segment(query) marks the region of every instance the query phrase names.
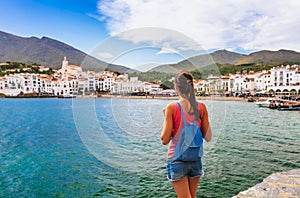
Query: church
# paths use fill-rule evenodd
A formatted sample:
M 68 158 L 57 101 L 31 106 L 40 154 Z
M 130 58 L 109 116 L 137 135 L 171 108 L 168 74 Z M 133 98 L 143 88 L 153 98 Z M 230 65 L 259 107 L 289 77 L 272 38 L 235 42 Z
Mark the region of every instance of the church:
M 62 62 L 62 68 L 58 70 L 58 73 L 61 73 L 62 77 L 62 79 L 65 79 L 69 77 L 67 76 L 75 76 L 80 72 L 82 72 L 82 68 L 79 66 L 73 65 L 69 65 L 68 61 L 66 56 L 65 56 L 63 61 Z

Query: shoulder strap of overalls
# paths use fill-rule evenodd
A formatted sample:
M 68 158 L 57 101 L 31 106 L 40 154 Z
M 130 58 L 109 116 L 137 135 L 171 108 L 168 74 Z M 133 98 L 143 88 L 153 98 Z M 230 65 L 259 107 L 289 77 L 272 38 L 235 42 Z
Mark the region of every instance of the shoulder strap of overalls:
M 186 121 L 185 118 L 184 113 L 181 106 L 179 102 L 177 102 L 177 104 L 180 109 L 181 115 L 184 122 L 184 125 L 186 125 Z M 201 122 L 203 115 L 202 105 L 199 101 L 198 106 L 200 106 L 199 110 L 200 116 L 200 122 Z M 195 120 L 195 124 L 197 121 L 198 120 Z
M 180 109 L 181 115 L 184 122 L 184 125 L 187 125 L 186 122 L 183 110 L 179 102 L 177 102 L 177 104 Z

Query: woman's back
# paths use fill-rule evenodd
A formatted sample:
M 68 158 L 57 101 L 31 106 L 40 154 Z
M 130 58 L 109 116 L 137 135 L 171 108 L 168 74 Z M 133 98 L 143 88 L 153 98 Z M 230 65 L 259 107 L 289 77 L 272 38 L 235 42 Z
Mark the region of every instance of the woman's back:
M 190 73 L 184 71 L 176 74 L 174 87 L 176 92 L 179 96 L 179 102 L 183 112 L 182 116 L 180 112 L 180 107 L 173 103 L 168 104 L 164 111 L 164 126 L 161 135 L 162 144 L 169 144 L 167 163 L 168 178 L 172 183 L 178 197 L 196 197 L 198 182 L 203 174 L 202 167 L 202 155 L 199 155 L 200 152 L 198 152 L 197 158 L 191 157 L 193 152 L 180 152 L 183 151 L 192 151 L 191 144 L 186 144 L 186 139 L 193 140 L 193 143 L 197 140 L 201 140 L 201 144 L 193 144 L 194 148 L 202 148 L 202 144 L 203 142 L 202 137 L 204 137 L 206 141 L 210 141 L 211 137 L 211 132 L 209 124 L 207 111 L 205 105 L 198 104 L 196 100 L 194 91 L 193 78 Z M 184 126 L 182 118 L 184 116 L 187 122 L 193 122 L 201 117 L 201 121 L 198 121 L 197 125 L 192 125 Z M 190 133 L 186 133 L 186 131 L 190 131 L 195 132 L 195 136 Z M 191 130 L 182 131 L 183 126 Z M 180 137 L 180 134 L 184 135 L 187 134 L 191 136 Z M 188 147 L 182 146 L 179 145 L 188 145 Z M 199 127 L 203 133 L 201 134 Z M 185 144 L 181 144 L 182 141 Z

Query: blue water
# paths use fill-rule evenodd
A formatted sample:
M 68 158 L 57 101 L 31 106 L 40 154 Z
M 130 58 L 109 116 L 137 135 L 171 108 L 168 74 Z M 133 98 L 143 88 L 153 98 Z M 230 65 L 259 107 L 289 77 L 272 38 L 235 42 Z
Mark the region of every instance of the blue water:
M 163 118 L 162 109 L 170 100 L 102 99 L 0 99 L 0 197 L 175 197 L 174 190 L 166 178 L 165 160 L 167 147 L 162 145 L 159 138 L 162 126 Z M 254 185 L 273 172 L 284 171 L 300 167 L 300 121 L 300 113 L 257 108 L 254 103 L 238 102 L 203 101 L 207 106 L 214 135 L 213 142 L 205 144 L 205 155 L 203 160 L 205 175 L 200 182 L 197 197 L 230 197 Z

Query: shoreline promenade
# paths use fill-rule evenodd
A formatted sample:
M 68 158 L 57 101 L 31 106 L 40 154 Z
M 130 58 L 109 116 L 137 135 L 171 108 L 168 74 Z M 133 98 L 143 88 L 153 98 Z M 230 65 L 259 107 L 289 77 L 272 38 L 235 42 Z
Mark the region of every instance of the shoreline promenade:
M 101 95 L 76 95 L 76 98 L 85 98 L 98 99 L 105 98 L 110 99 L 108 98 L 115 99 L 150 99 L 169 100 L 177 100 L 178 98 L 178 96 L 130 96 L 116 95 L 105 94 Z M 235 97 L 215 96 L 196 96 L 196 99 L 199 100 L 209 100 L 228 101 L 247 101 L 247 98 L 241 97 Z M 2 96 L 0 93 L 0 98 L 16 98 L 14 99 L 23 98 L 60 98 L 56 96 L 42 96 L 34 95 L 14 96 L 6 96 L 3 94 Z
M 96 98 L 103 98 L 124 99 L 152 99 L 169 100 L 177 100 L 178 98 L 178 96 L 130 96 L 112 95 L 102 95 L 99 97 Z M 247 101 L 247 99 L 246 98 L 238 97 L 232 97 L 214 96 L 197 96 L 196 99 L 199 100 L 211 100 L 228 101 Z M 89 96 L 77 96 L 77 98 L 89 98 Z M 97 97 L 93 97 L 95 98 Z

